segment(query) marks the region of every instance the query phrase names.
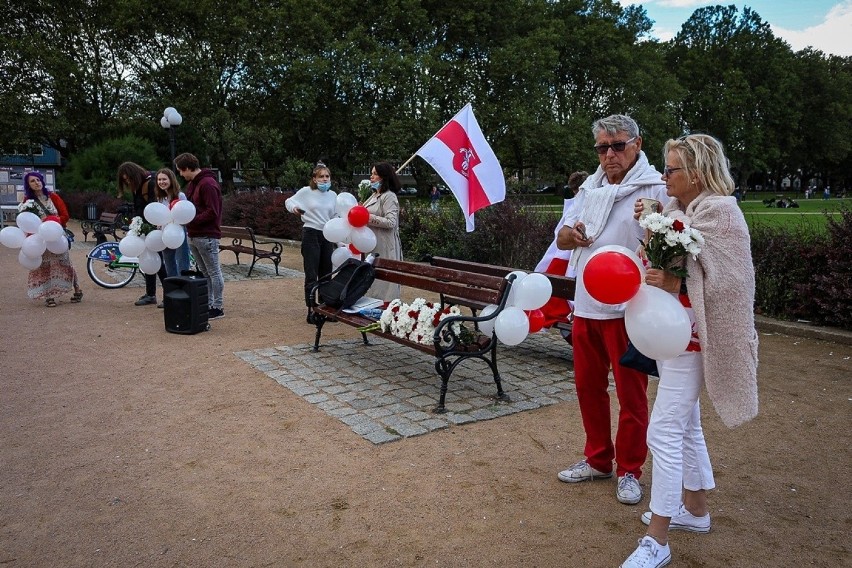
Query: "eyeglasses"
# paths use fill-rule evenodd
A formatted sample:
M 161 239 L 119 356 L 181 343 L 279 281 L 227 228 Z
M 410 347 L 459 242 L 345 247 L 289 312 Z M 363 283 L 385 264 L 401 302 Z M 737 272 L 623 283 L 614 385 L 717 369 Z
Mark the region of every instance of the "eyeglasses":
M 664 175 L 668 177 L 669 176 L 673 173 L 680 170 L 681 170 L 685 169 L 681 167 L 674 167 L 676 168 L 668 167 L 664 167 L 663 172 Z
M 605 144 L 597 145 L 593 147 L 596 152 L 600 155 L 604 155 L 607 154 L 608 150 L 611 149 L 615 152 L 623 152 L 626 148 L 627 144 L 631 143 L 636 140 L 637 137 L 634 137 L 626 141 L 620 142 L 615 142 L 611 144 Z

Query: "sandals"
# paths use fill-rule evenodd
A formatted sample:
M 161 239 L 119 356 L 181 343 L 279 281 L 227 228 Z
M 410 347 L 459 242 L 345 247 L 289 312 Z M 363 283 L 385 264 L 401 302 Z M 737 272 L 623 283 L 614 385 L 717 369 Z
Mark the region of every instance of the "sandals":
M 48 298 L 46 301 L 46 306 L 49 307 L 55 307 L 58 305 L 57 304 L 54 298 Z
M 70 300 L 70 302 L 75 303 L 80 303 L 82 299 L 83 295 L 83 291 L 76 291 L 72 296 Z

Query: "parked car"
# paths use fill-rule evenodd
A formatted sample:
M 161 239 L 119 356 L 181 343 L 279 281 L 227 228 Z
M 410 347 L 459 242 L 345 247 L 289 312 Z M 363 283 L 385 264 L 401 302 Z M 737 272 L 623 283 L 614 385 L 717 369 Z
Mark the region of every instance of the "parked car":
M 400 189 L 399 194 L 402 195 L 417 195 L 417 189 L 416 187 L 408 186 L 409 187 L 404 187 Z
M 440 193 L 446 195 L 451 193 L 450 189 L 448 188 L 444 185 L 437 185 L 437 187 Z

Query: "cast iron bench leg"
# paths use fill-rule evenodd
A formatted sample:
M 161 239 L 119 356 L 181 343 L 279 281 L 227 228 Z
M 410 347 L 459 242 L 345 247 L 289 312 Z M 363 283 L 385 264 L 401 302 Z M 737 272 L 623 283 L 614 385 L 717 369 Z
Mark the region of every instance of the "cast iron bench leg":
M 316 326 L 316 330 L 315 343 L 313 351 L 318 353 L 319 349 L 319 345 L 323 326 L 325 322 L 325 316 L 318 314 L 315 311 L 314 316 Z

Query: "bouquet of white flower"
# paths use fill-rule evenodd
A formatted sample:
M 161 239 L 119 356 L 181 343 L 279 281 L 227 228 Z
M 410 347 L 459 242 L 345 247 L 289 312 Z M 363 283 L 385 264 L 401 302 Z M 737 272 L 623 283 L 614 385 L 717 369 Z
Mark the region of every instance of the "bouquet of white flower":
M 385 333 L 390 333 L 395 336 L 426 345 L 433 344 L 435 329 L 445 317 L 462 315 L 457 306 L 449 306 L 443 309 L 439 306 L 422 298 L 417 298 L 408 305 L 397 299 L 393 300 L 383 312 L 377 322 L 359 329 L 363 332 L 380 330 Z M 461 334 L 463 330 L 461 324 L 453 322 L 450 326 L 457 335 Z
M 704 243 L 704 238 L 698 230 L 692 228 L 681 221 L 667 217 L 659 213 L 652 213 L 640 220 L 640 226 L 649 231 L 650 235 L 647 242 L 643 244 L 646 257 L 650 263 L 652 268 L 663 269 L 673 273 L 682 278 L 687 277 L 687 270 L 683 267 L 674 265 L 683 257 L 690 254 L 694 258 L 699 254 Z

